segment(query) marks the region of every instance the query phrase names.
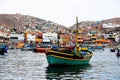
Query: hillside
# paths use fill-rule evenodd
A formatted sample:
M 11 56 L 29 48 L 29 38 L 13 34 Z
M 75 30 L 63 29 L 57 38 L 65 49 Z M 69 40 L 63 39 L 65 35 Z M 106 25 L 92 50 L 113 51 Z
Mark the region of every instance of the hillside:
M 15 28 L 16 28 L 18 32 L 25 32 L 26 30 L 29 31 L 39 30 L 43 32 L 49 32 L 47 31 L 55 32 L 59 31 L 64 32 L 68 31 L 68 28 L 60 24 L 50 21 L 49 21 L 35 17 L 27 15 L 17 14 L 0 14 L 0 26 L 4 26 L 5 28 L 9 30 L 14 27 Z M 117 18 L 113 18 L 100 21 L 85 21 L 79 22 L 79 28 L 88 28 L 92 27 L 90 28 L 96 27 L 101 28 L 103 23 L 108 23 L 119 24 L 120 26 L 120 19 L 118 16 Z M 75 29 L 76 25 L 75 23 L 74 25 L 69 27 L 70 30 Z
M 4 26 L 5 28 L 9 28 L 9 29 L 13 27 L 17 29 L 19 31 L 17 32 L 24 31 L 27 29 L 33 30 L 37 30 L 44 31 L 46 29 L 51 30 L 49 31 L 54 31 L 58 28 L 61 30 L 66 30 L 68 29 L 64 26 L 51 21 L 47 21 L 43 19 L 38 18 L 31 16 L 27 15 L 15 14 L 0 14 L 0 26 Z
M 108 23 L 119 24 L 120 26 L 120 18 L 118 16 L 117 18 L 113 18 L 100 21 L 83 21 L 78 23 L 79 27 L 79 28 L 83 28 L 96 27 L 101 27 L 103 23 L 104 24 Z M 69 29 L 73 29 L 77 26 L 76 25 L 75 23 L 74 25 L 69 27 Z

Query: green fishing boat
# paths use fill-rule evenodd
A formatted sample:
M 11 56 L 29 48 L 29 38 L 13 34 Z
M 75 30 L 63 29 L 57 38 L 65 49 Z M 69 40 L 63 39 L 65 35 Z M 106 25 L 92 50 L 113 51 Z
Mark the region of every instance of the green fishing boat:
M 62 49 L 61 48 L 57 49 L 52 49 L 46 53 L 47 60 L 49 65 L 78 65 L 85 64 L 89 64 L 89 62 L 93 55 L 93 53 L 87 49 L 88 50 L 82 51 L 80 45 L 79 47 L 78 43 L 76 39 L 76 44 L 75 49 L 71 50 L 73 49 L 66 48 Z M 77 40 L 78 30 L 78 18 L 76 18 L 77 23 L 76 34 L 76 38 Z
M 71 54 L 57 51 L 50 50 L 52 51 L 50 51 L 46 53 L 47 57 L 47 62 L 48 60 L 49 65 L 76 65 L 85 64 L 89 64 L 89 62 L 92 56 L 92 54 L 88 54 L 83 57 L 81 56 L 77 56 L 74 54 L 73 54 L 69 53 Z

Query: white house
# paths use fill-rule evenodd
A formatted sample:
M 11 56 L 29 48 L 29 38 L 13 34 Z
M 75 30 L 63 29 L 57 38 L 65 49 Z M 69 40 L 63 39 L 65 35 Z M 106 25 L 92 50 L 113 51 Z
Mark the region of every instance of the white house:
M 43 42 L 48 43 L 50 43 L 52 40 L 53 43 L 57 43 L 58 39 L 58 34 L 57 33 L 53 33 L 47 32 L 49 33 L 43 33 Z
M 17 42 L 25 40 L 24 39 L 24 34 L 10 34 L 9 37 L 11 42 Z
M 27 40 L 28 42 L 32 41 L 35 42 L 35 35 L 29 34 L 27 36 Z
M 103 24 L 103 28 L 111 28 L 120 27 L 120 25 L 119 24 L 107 23 L 108 24 Z
M 115 41 L 119 43 L 120 43 L 120 36 L 118 35 L 115 36 Z
M 5 26 L 0 26 L 0 30 L 2 30 L 4 27 Z

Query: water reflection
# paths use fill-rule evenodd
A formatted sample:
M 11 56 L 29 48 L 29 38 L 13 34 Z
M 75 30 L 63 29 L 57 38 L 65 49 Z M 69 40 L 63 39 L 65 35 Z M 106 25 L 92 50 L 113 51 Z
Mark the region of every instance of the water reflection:
M 49 66 L 45 69 L 47 69 L 46 72 L 46 78 L 49 79 L 81 79 L 82 77 L 81 73 L 82 74 L 84 74 L 86 70 L 91 68 L 91 65 L 89 64 L 87 65 L 81 65 L 77 66 L 79 65 L 75 66 Z

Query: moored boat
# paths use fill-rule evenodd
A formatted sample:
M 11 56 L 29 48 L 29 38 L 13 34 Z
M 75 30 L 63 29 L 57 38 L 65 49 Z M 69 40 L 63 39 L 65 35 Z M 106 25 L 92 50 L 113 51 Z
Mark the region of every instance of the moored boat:
M 7 53 L 8 47 L 6 44 L 2 43 L 1 45 L 0 43 L 0 54 L 3 55 L 5 54 L 3 53 Z
M 120 57 L 120 53 L 116 53 L 117 56 Z
M 116 51 L 117 50 L 116 56 L 119 57 L 120 57 L 120 51 L 117 47 Z
M 117 50 L 114 48 L 110 48 L 111 53 L 112 52 L 115 52 Z
M 23 51 L 33 51 L 35 48 L 36 47 L 32 44 L 24 44 L 24 46 L 20 49 Z
M 78 56 L 72 53 L 74 52 L 70 51 L 69 52 L 66 50 L 65 49 L 66 52 L 61 52 L 63 51 L 59 52 L 61 51 L 50 50 L 50 51 L 46 53 L 48 63 L 50 64 L 48 65 L 76 65 L 85 64 L 89 64 L 89 62 L 92 56 L 92 52 L 91 54 L 89 53 L 88 53 L 84 56 Z
M 95 49 L 103 49 L 104 48 L 102 44 L 100 43 L 98 44 L 96 44 L 94 45 Z
M 19 42 L 16 47 L 18 49 L 20 49 L 24 47 L 24 43 L 23 42 Z
M 47 60 L 50 66 L 51 65 L 76 65 L 85 64 L 89 64 L 89 62 L 93 55 L 93 53 L 87 49 L 87 51 L 85 48 L 85 51 L 81 51 L 81 48 L 77 41 L 78 37 L 77 34 L 78 36 L 78 18 L 76 18 L 77 23 L 76 34 L 76 45 L 74 49 L 74 50 L 66 48 L 61 48 L 63 49 L 60 48 L 56 49 L 52 49 L 46 53 Z
M 37 48 L 33 49 L 33 52 L 45 53 L 51 49 L 52 48 L 40 47 L 36 47 Z

